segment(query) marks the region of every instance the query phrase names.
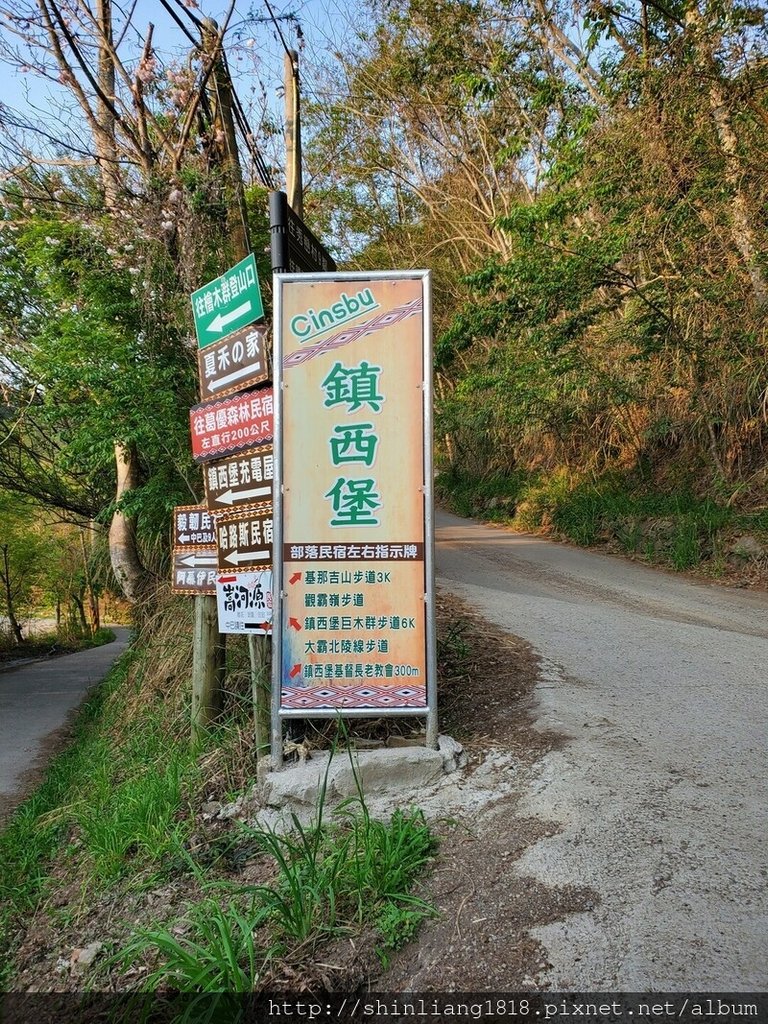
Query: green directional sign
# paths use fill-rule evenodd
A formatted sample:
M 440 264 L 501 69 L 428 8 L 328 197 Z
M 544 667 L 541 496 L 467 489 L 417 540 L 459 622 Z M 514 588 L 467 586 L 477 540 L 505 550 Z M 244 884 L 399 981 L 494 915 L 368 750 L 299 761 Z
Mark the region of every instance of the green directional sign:
M 220 276 L 192 293 L 191 299 L 194 319 L 199 348 L 203 348 L 244 327 L 263 317 L 263 307 L 254 256 L 250 255 Z

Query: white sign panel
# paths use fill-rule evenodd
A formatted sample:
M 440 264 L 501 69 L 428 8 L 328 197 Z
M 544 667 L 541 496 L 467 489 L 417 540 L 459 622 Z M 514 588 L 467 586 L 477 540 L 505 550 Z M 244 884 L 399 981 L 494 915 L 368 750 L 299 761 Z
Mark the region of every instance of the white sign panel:
M 218 575 L 216 581 L 216 589 L 219 629 L 219 633 L 247 633 L 272 634 L 272 590 L 273 582 L 271 570 Z

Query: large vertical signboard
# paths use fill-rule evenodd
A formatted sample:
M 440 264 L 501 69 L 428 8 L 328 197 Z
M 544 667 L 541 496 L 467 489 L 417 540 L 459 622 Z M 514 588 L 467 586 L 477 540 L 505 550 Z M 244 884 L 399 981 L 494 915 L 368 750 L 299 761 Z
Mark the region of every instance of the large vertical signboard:
M 281 642 L 275 645 L 274 673 L 280 715 L 423 714 L 434 708 L 431 465 L 431 355 L 429 343 L 429 275 L 423 272 L 383 274 L 278 275 L 275 367 L 276 425 L 276 587 Z

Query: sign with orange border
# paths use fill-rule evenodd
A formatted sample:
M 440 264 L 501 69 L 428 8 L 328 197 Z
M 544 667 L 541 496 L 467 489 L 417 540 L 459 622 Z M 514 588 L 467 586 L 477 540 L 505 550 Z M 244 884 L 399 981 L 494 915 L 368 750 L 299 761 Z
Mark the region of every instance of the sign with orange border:
M 171 592 L 178 595 L 213 596 L 216 592 L 216 579 L 219 574 L 217 567 L 217 552 L 215 548 L 175 548 L 172 553 L 172 575 Z
M 431 367 L 429 276 L 426 272 L 375 274 L 276 275 L 275 379 L 276 414 L 275 531 L 275 622 L 280 627 L 273 663 L 276 716 L 424 714 L 435 713 L 431 465 Z
M 270 567 L 272 562 L 273 508 L 271 502 L 234 513 L 222 513 L 216 516 L 216 538 L 219 569 L 224 572 L 249 572 Z
M 273 446 L 270 444 L 242 451 L 215 462 L 206 463 L 203 468 L 203 474 L 207 506 L 211 511 L 222 512 L 271 501 L 273 477 Z

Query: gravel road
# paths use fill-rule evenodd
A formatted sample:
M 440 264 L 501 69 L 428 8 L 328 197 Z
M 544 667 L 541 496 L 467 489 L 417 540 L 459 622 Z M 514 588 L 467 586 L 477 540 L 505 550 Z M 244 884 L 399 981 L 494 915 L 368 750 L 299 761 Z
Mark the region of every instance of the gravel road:
M 566 741 L 541 761 L 523 800 L 522 812 L 559 823 L 558 833 L 531 846 L 514 869 L 551 886 L 571 883 L 593 888 L 599 897 L 596 908 L 534 931 L 547 950 L 551 967 L 537 977 L 538 983 L 559 990 L 658 991 L 759 991 L 768 988 L 768 878 L 766 741 L 768 736 L 768 595 L 697 583 L 631 562 L 437 513 L 437 583 L 471 603 L 484 618 L 531 642 L 543 659 L 534 712 L 538 728 L 559 732 Z

